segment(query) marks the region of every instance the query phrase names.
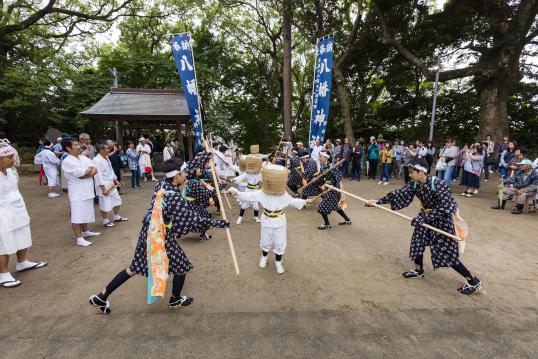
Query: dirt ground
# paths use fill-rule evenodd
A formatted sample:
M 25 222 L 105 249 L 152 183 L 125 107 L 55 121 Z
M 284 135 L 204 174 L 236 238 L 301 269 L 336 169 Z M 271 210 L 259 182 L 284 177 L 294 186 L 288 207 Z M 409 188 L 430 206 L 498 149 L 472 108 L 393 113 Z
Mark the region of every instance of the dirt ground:
M 412 227 L 406 221 L 348 199 L 348 214 L 354 223 L 340 228 L 338 214 L 330 215 L 333 227 L 329 232 L 316 230 L 322 219 L 313 207 L 302 211 L 288 209 L 288 249 L 284 257 L 285 275 L 276 275 L 272 254 L 266 270 L 258 268 L 260 228 L 248 210 L 242 226 L 233 225 L 231 230 L 241 272 L 239 276 L 235 274 L 224 230 L 213 229 L 213 241 L 199 243 L 195 234 L 181 242 L 195 269 L 188 275 L 183 293 L 196 299 L 190 307 L 170 312 L 166 306 L 168 298 L 150 306 L 146 304 L 146 279 L 134 277 L 110 297 L 112 314 L 108 316 L 99 315 L 87 302 L 88 297 L 101 289 L 119 271 L 128 265 L 133 254 L 142 218 L 150 199 L 153 185 L 149 183 L 140 190 L 124 189 L 122 213 L 130 221 L 106 230 L 96 223 L 93 228 L 104 233 L 88 248 L 76 247 L 70 226 L 67 195 L 52 200 L 46 197 L 46 188 L 38 186 L 35 176 L 22 176 L 21 187 L 32 221 L 33 246 L 30 251 L 30 259 L 49 261 L 48 268 L 16 275 L 24 284 L 16 289 L 0 289 L 0 350 L 2 358 L 75 358 L 92 357 L 115 358 L 162 357 L 174 355 L 190 358 L 386 358 L 461 358 L 465 357 L 538 358 L 538 214 L 511 215 L 508 211 L 495 211 L 488 208 L 495 203 L 495 183 L 486 184 L 479 196 L 472 199 L 456 196 L 462 215 L 470 225 L 470 235 L 462 262 L 483 281 L 483 290 L 477 295 L 465 298 L 455 290 L 463 281 L 452 269 L 433 270 L 427 253 L 425 279 L 404 280 L 400 273 L 411 268 L 407 256 Z M 361 183 L 344 181 L 345 188 L 364 197 L 375 198 L 400 185 L 401 180 L 384 187 L 363 179 Z M 412 216 L 418 211 L 418 203 L 402 212 Z M 230 217 L 235 221 L 239 208 L 234 202 Z

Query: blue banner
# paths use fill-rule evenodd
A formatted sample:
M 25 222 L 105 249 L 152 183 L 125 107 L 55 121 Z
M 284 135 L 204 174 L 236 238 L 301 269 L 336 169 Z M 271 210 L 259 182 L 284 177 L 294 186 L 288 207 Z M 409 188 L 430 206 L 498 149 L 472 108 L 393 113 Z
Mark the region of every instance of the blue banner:
M 203 146 L 203 129 L 201 109 L 195 70 L 194 58 L 192 50 L 192 42 L 190 32 L 181 34 L 173 35 L 171 43 L 172 48 L 183 91 L 184 92 L 194 130 L 195 138 L 195 150 Z
M 309 141 L 309 146 L 312 148 L 318 138 L 323 144 L 328 120 L 332 80 L 333 49 L 334 39 L 333 34 L 325 37 L 318 39 L 316 49 L 317 50 L 312 97 L 312 105 L 310 122 Z

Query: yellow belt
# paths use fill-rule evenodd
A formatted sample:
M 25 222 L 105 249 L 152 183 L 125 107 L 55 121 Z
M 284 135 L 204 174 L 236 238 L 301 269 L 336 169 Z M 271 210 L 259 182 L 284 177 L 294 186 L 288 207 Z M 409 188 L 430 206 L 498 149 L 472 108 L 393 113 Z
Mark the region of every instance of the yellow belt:
M 284 218 L 284 212 L 283 210 L 273 211 L 268 211 L 264 209 L 263 213 L 268 217 L 273 218 Z
M 425 207 L 421 205 L 421 206 L 425 213 L 430 214 L 433 210 L 434 209 L 430 209 L 426 208 Z
M 258 189 L 258 185 L 249 185 L 251 184 L 247 185 L 247 188 L 250 189 L 255 189 L 253 190 Z

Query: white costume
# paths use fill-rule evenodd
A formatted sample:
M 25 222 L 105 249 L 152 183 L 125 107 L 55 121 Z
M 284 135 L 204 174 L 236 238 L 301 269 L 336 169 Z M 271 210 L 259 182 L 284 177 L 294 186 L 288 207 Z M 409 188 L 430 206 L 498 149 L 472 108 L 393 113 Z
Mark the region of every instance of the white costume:
M 250 202 L 261 203 L 264 209 L 261 219 L 261 232 L 260 247 L 264 252 L 268 252 L 272 249 L 275 254 L 280 255 L 284 255 L 287 243 L 286 216 L 283 211 L 286 207 L 291 206 L 300 209 L 306 205 L 306 201 L 302 199 L 294 198 L 286 192 L 280 195 L 271 195 L 265 193 L 261 190 L 251 192 L 239 192 L 237 195 L 239 200 L 243 202 Z
M 32 245 L 30 226 L 30 219 L 22 196 L 18 188 L 18 179 L 13 169 L 8 167 L 6 176 L 0 171 L 0 255 L 7 255 L 15 253 L 20 250 L 28 248 Z
M 58 167 L 60 164 L 60 160 L 52 150 L 48 149 L 45 149 L 39 153 L 40 158 L 42 163 L 44 172 L 47 178 L 48 184 L 49 187 L 53 187 L 59 185 Z
M 248 173 L 246 172 L 241 175 L 232 180 L 238 184 L 243 184 L 245 187 L 245 193 L 251 192 L 257 192 L 262 181 L 261 172 L 255 173 Z M 241 209 L 248 209 L 251 205 L 254 211 L 259 211 L 259 206 L 258 201 L 242 200 L 238 198 L 241 203 Z
M 68 184 L 68 191 L 71 209 L 71 223 L 78 224 L 93 223 L 95 220 L 95 214 L 93 202 L 94 198 L 94 182 L 92 178 L 79 178 L 84 176 L 86 170 L 90 167 L 95 167 L 95 164 L 88 157 L 81 155 L 77 157 L 69 155 L 62 161 L 61 169 L 64 174 Z
M 317 146 L 313 145 L 315 146 L 313 147 L 310 155 L 311 159 L 315 161 L 317 164 L 319 169 L 320 159 L 320 154 L 323 149 L 323 146 L 321 145 Z
M 217 174 L 220 178 L 225 179 L 235 176 L 235 172 L 232 163 L 233 163 L 232 156 L 226 153 L 223 153 L 218 150 L 215 150 L 215 162 L 216 166 Z
M 139 154 L 140 152 L 139 162 L 141 174 L 142 174 L 146 173 L 145 168 L 146 167 L 151 167 L 151 159 L 150 155 L 151 151 L 151 147 L 147 144 L 143 144 L 139 143 L 136 149 Z M 141 153 L 141 151 L 147 152 L 145 153 Z
M 100 209 L 104 212 L 110 212 L 113 208 L 121 205 L 122 201 L 117 189 L 110 191 L 108 196 L 104 196 L 100 186 L 104 186 L 106 191 L 115 186 L 114 182 L 117 178 L 114 172 L 110 161 L 108 157 L 104 158 L 99 154 L 94 158 L 94 162 L 97 169 L 97 173 L 94 177 L 95 187 L 95 191 L 99 198 L 99 203 Z

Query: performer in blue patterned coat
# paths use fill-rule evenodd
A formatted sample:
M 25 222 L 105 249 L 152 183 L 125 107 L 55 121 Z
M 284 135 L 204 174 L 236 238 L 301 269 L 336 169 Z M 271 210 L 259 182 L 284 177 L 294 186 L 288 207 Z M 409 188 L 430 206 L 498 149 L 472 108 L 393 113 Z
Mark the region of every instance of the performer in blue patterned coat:
M 186 274 L 191 271 L 193 267 L 177 240 L 190 232 L 202 232 L 211 227 L 225 228 L 230 226 L 229 221 L 215 220 L 202 216 L 184 201 L 181 187 L 185 182 L 187 174 L 181 160 L 173 158 L 165 162 L 164 169 L 166 178 L 158 182 L 148 212 L 143 221 L 134 255 L 129 267 L 118 273 L 102 292 L 92 295 L 89 300 L 90 304 L 97 307 L 104 314 L 109 314 L 111 310 L 108 298 L 115 290 L 136 274 L 148 277 L 147 247 L 148 231 L 150 224 L 150 220 L 157 194 L 161 190 L 165 190 L 162 200 L 162 215 L 166 229 L 164 244 L 169 263 L 168 270 L 169 274 L 173 275 L 172 294 L 169 303 L 170 308 L 184 307 L 191 304 L 193 299 L 186 296 L 181 296 Z
M 324 223 L 317 228 L 323 230 L 330 229 L 331 227 L 328 217 L 329 214 L 334 211 L 338 213 L 343 219 L 338 225 L 351 225 L 351 221 L 342 208 L 340 208 L 341 193 L 333 190 L 330 190 L 322 196 L 322 200 L 317 211 L 323 216 Z M 327 175 L 322 178 L 323 183 L 320 190 L 324 191 L 327 190 L 326 184 L 330 185 L 337 188 L 341 188 L 341 181 L 343 174 L 339 167 L 331 170 Z M 325 151 L 321 151 L 320 156 L 321 172 L 331 168 L 330 153 Z M 338 163 L 338 158 L 336 158 L 334 163 Z
M 301 168 L 301 159 L 298 155 L 297 150 L 292 150 L 291 155 L 289 167 L 289 171 L 290 171 L 287 184 L 288 186 L 294 194 L 297 194 L 297 191 L 301 186 L 302 173 Z
M 409 173 L 411 181 L 401 188 L 390 192 L 386 196 L 372 202 L 380 204 L 390 204 L 393 210 L 398 210 L 409 206 L 415 196 L 420 200 L 422 208 L 411 223 L 414 227 L 414 232 L 411 241 L 409 258 L 415 263 L 415 269 L 409 271 L 402 274 L 404 278 L 424 278 L 423 255 L 426 246 L 430 246 L 432 264 L 435 269 L 442 267 L 451 267 L 468 280 L 466 284 L 457 290 L 463 294 L 470 295 L 481 289 L 481 282 L 478 277 L 473 276 L 459 259 L 457 242 L 453 239 L 423 227 L 424 223 L 455 235 L 455 229 L 453 219 L 457 206 L 448 187 L 444 181 L 428 174 L 428 166 L 425 160 L 416 158 L 409 163 Z
M 184 197 L 194 210 L 195 209 L 202 217 L 211 218 L 211 215 L 207 209 L 211 204 L 212 198 L 216 196 L 216 191 L 204 178 L 204 170 L 209 162 L 210 154 L 205 151 L 205 154 L 200 156 L 197 161 L 187 166 L 188 180 L 184 189 Z M 207 234 L 205 231 L 200 234 L 200 241 L 205 241 L 209 240 L 213 237 Z
M 304 152 L 300 156 L 303 164 L 304 170 L 302 178 L 302 184 L 303 186 L 310 182 L 313 178 L 319 174 L 319 169 L 317 163 L 311 159 L 309 155 Z M 320 187 L 322 183 L 320 179 L 306 186 L 302 191 L 302 198 L 305 199 L 309 197 L 316 196 L 321 193 Z

